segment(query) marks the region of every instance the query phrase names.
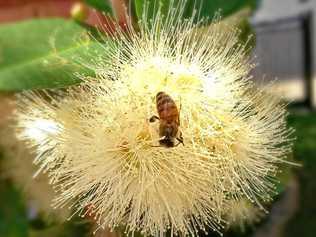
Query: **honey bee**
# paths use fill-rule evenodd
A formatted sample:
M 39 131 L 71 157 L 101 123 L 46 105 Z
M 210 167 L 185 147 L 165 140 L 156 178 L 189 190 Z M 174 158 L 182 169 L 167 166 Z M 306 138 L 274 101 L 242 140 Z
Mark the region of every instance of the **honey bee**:
M 182 134 L 179 130 L 180 122 L 178 109 L 173 99 L 169 95 L 164 92 L 158 92 L 156 96 L 156 104 L 158 116 L 154 115 L 149 120 L 150 122 L 154 122 L 158 119 L 160 121 L 159 128 L 159 134 L 160 138 L 159 142 L 161 146 L 167 147 L 171 147 L 178 146 L 181 142 L 184 146 Z M 175 145 L 175 140 L 179 143 Z

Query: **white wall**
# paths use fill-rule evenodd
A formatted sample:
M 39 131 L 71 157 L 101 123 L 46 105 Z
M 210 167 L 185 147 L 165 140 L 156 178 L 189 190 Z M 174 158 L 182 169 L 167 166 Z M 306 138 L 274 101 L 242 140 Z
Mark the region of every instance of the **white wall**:
M 257 12 L 255 14 L 253 20 L 255 23 L 265 21 L 263 22 L 269 21 L 273 21 L 282 18 L 286 18 L 286 17 L 298 15 L 305 7 L 306 3 L 304 4 L 299 1 L 301 0 L 261 0 L 261 5 Z M 314 0 L 309 0 L 312 1 L 316 1 Z
M 282 19 L 290 17 L 294 17 L 309 11 L 313 12 L 312 40 L 313 42 L 313 56 L 314 60 L 313 65 L 314 77 L 313 75 L 314 93 L 314 106 L 316 109 L 316 0 L 261 0 L 261 7 L 257 10 L 252 18 L 252 23 L 256 24 L 264 22 L 271 22 Z

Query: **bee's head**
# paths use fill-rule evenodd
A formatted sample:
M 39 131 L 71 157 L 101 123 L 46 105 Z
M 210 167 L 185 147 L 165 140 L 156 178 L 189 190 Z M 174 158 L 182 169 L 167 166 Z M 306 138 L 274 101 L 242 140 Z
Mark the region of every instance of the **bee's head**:
M 163 138 L 159 140 L 160 145 L 167 147 L 173 147 L 174 145 L 174 139 L 176 135 L 177 132 L 175 126 L 171 123 L 164 123 L 166 124 L 162 124 L 162 126 L 160 128 L 160 136 Z
M 173 139 L 169 137 L 165 137 L 165 138 L 159 140 L 159 142 L 161 146 L 170 147 L 174 147 L 174 139 Z

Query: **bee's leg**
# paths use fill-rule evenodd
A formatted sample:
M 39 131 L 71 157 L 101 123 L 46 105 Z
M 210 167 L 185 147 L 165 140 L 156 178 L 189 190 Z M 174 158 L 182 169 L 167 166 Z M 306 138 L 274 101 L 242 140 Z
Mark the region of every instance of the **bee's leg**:
M 181 131 L 179 137 L 176 138 L 179 143 L 175 146 L 178 146 L 180 144 L 182 144 L 184 147 L 183 136 L 182 138 L 182 134 Z
M 183 139 L 179 138 L 176 138 L 178 142 L 179 143 L 174 146 L 179 146 L 177 145 L 182 144 L 184 147 L 184 144 Z
M 159 120 L 159 117 L 155 115 L 154 115 L 149 119 L 149 123 L 150 121 L 151 123 L 157 121 L 155 120 Z

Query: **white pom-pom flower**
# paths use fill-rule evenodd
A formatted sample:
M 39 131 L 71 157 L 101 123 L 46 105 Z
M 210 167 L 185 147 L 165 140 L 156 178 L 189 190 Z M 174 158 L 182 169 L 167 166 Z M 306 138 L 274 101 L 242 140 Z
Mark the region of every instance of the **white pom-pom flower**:
M 172 234 L 196 235 L 199 230 L 211 229 L 220 232 L 226 222 L 225 211 L 232 201 L 247 200 L 260 207 L 260 201 L 269 199 L 274 187 L 273 179 L 279 164 L 290 150 L 289 135 L 285 120 L 286 110 L 279 101 L 265 92 L 254 87 L 249 78 L 249 72 L 252 67 L 248 60 L 246 47 L 239 44 L 238 36 L 234 30 L 223 30 L 221 24 L 216 22 L 202 31 L 198 30 L 199 24 L 193 23 L 193 18 L 182 22 L 171 17 L 163 22 L 157 14 L 152 28 L 141 22 L 138 33 L 130 28 L 127 33 L 118 33 L 113 41 L 105 45 L 106 55 L 94 55 L 95 63 L 87 65 L 96 72 L 97 78 L 82 78 L 84 82 L 54 96 L 47 92 L 36 93 L 28 92 L 20 96 L 17 114 L 18 136 L 37 148 L 35 163 L 40 166 L 39 171 L 47 172 L 51 183 L 58 192 L 53 204 L 57 207 L 71 206 L 80 216 L 93 215 L 100 226 L 113 228 L 125 224 L 127 232 L 139 231 L 149 235 L 160 235 L 170 230 Z M 158 131 L 163 118 L 151 124 L 150 119 L 153 115 L 159 115 L 156 106 L 156 94 L 163 91 L 172 98 L 179 114 L 178 136 L 182 133 L 183 143 L 168 147 L 161 145 L 159 141 L 164 138 Z

